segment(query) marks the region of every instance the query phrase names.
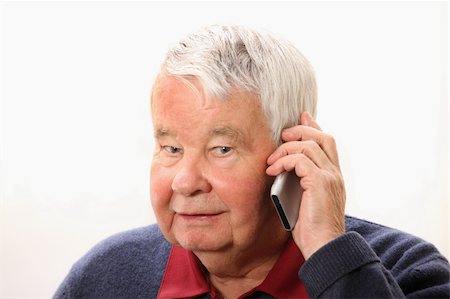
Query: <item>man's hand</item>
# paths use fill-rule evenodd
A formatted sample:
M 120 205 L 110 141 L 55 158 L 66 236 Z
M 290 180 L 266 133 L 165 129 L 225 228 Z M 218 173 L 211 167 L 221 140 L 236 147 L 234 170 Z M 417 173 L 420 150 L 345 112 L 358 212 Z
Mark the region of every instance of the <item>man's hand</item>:
M 335 141 L 333 137 L 323 132 L 308 112 L 301 114 L 301 125 L 296 126 L 286 129 L 282 132 L 282 139 L 284 143 L 274 151 L 267 161 L 269 165 L 266 171 L 268 175 L 275 176 L 285 171 L 295 171 L 304 190 L 298 219 L 293 231 L 293 238 L 306 260 L 321 247 L 345 232 L 345 188 L 339 165 L 339 161 Z

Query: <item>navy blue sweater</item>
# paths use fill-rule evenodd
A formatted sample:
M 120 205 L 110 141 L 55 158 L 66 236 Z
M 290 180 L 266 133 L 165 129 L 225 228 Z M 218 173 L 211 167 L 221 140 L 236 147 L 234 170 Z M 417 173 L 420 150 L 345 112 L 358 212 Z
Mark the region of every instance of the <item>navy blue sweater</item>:
M 421 239 L 388 227 L 351 217 L 346 217 L 347 233 L 321 248 L 305 262 L 299 271 L 299 276 L 302 280 L 310 297 L 335 298 L 450 298 L 450 270 L 448 262 L 437 250 L 434 246 Z M 156 298 L 164 272 L 171 246 L 164 238 L 156 224 L 114 235 L 98 244 L 75 264 L 56 292 L 53 298 Z M 260 294 L 260 298 L 268 298 L 267 294 Z

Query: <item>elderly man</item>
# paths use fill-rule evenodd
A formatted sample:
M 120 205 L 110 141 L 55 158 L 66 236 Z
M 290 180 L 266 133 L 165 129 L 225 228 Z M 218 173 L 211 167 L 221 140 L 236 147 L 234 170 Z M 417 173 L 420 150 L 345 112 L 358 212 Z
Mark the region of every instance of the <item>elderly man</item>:
M 168 53 L 153 88 L 151 103 L 156 146 L 151 169 L 151 200 L 158 224 L 121 233 L 103 241 L 77 262 L 55 294 L 55 298 L 218 298 L 389 297 L 449 297 L 449 264 L 430 243 L 393 229 L 344 215 L 345 191 L 334 138 L 322 131 L 314 119 L 316 104 L 316 86 L 313 71 L 307 60 L 289 43 L 271 34 L 237 26 L 209 26 L 187 37 Z M 270 197 L 270 188 L 276 176 L 285 172 L 294 173 L 303 193 L 291 194 L 292 199 L 301 202 L 293 231 L 285 231 Z

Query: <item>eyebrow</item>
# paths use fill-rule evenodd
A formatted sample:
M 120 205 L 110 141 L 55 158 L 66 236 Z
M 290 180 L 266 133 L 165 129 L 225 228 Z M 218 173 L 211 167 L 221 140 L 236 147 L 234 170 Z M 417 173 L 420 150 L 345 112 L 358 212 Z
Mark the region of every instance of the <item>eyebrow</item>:
M 244 141 L 243 134 L 238 130 L 228 126 L 223 126 L 225 127 L 219 127 L 211 129 L 209 132 L 210 137 L 219 136 L 225 136 L 230 138 L 234 141 L 239 143 L 243 143 Z
M 158 138 L 164 137 L 167 136 L 173 136 L 172 132 L 167 128 L 158 128 L 155 132 L 155 137 Z
M 211 138 L 217 136 L 223 136 L 227 137 L 231 139 L 235 142 L 242 144 L 246 141 L 241 131 L 228 126 L 224 126 L 222 127 L 217 127 L 212 129 L 208 132 L 209 138 Z M 177 136 L 170 129 L 163 127 L 156 129 L 155 132 L 155 138 L 161 138 L 169 136 Z

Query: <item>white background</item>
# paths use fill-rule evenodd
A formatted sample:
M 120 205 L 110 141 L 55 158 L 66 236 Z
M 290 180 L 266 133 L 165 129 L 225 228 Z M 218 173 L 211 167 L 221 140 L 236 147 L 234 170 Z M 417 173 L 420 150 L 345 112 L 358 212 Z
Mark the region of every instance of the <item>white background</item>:
M 347 213 L 407 231 L 434 243 L 446 256 L 450 256 L 448 240 L 448 57 L 447 2 L 310 2 L 148 3 L 33 2 L 29 3 L 1 3 L 1 34 L 0 175 L 0 298 L 50 297 L 73 263 L 98 241 L 116 232 L 154 222 L 149 200 L 149 169 L 152 147 L 152 131 L 149 113 L 149 92 L 165 51 L 181 37 L 205 24 L 218 23 L 236 23 L 264 28 L 282 35 L 293 42 L 315 66 L 319 87 L 319 125 L 337 138 L 348 195 Z

